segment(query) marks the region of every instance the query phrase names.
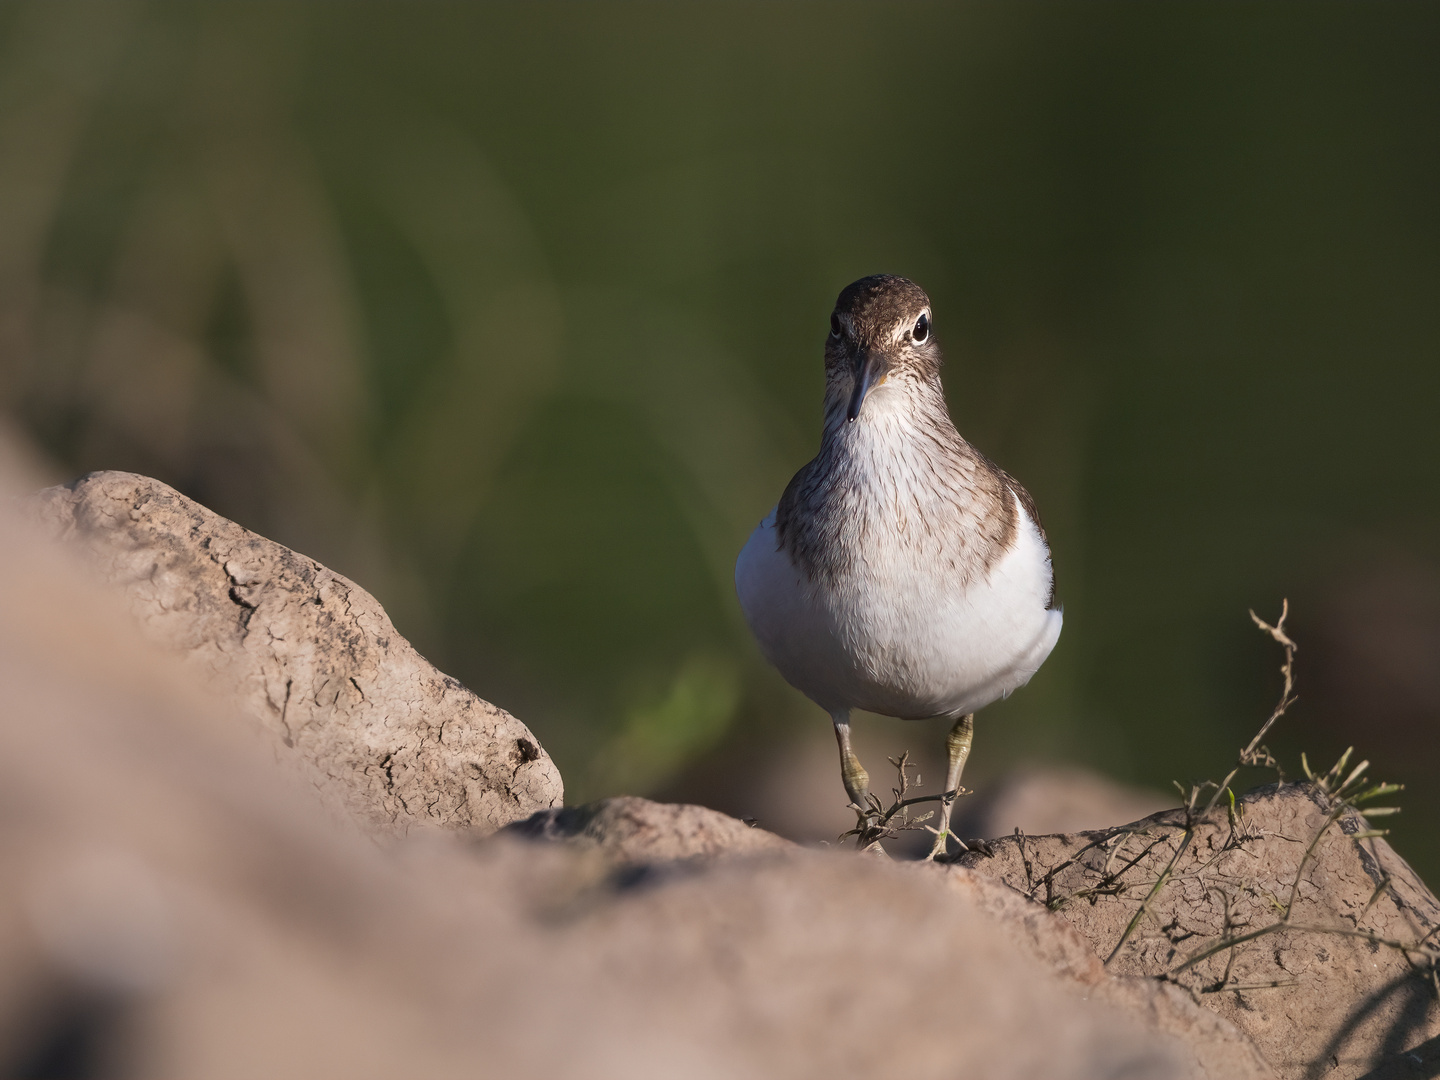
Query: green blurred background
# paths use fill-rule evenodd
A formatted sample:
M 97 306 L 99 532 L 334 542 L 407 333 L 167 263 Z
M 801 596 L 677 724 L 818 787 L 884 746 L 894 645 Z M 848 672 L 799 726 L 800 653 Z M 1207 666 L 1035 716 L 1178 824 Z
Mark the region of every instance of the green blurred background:
M 1350 4 L 154 4 L 49 2 L 0 6 L 0 400 L 62 477 L 104 467 L 143 471 L 360 581 L 436 664 L 526 720 L 558 761 L 571 803 L 621 791 L 691 799 L 804 833 L 784 799 L 822 801 L 825 828 L 847 825 L 826 717 L 766 669 L 743 626 L 730 582 L 734 554 L 818 441 L 822 343 L 835 293 L 853 278 L 882 270 L 914 277 L 931 293 L 959 429 L 1032 489 L 1050 530 L 1067 624 L 1059 648 L 1029 688 L 980 715 L 973 785 L 1023 760 L 1073 760 L 1150 788 L 1221 774 L 1275 700 L 1279 653 L 1248 622 L 1292 600 L 1302 700 L 1272 741 L 1293 774 L 1302 748 L 1327 764 L 1350 742 L 1408 788 L 1396 844 L 1425 872 L 1440 877 L 1440 742 L 1440 63 L 1440 5 Z M 873 752 L 938 751 L 942 725 L 866 724 Z M 799 773 L 823 759 L 825 786 L 812 795 Z

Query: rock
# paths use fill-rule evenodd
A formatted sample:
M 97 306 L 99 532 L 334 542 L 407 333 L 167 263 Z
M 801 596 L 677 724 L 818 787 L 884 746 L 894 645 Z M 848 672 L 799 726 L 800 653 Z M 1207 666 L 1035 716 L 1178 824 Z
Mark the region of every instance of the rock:
M 506 827 L 504 834 L 521 839 L 564 842 L 600 852 L 607 860 L 623 866 L 713 856 L 793 849 L 794 844 L 762 829 L 751 827 L 735 818 L 704 807 L 682 804 L 665 804 L 622 795 L 579 807 L 547 809 Z
M 176 653 L 275 737 L 279 754 L 303 760 L 316 787 L 378 834 L 401 834 L 415 825 L 429 825 L 485 832 L 562 802 L 562 780 L 551 758 L 525 725 L 434 668 L 398 634 L 379 603 L 356 584 L 313 561 L 226 520 L 156 480 L 130 473 L 102 472 L 39 493 L 31 503 L 33 515 L 55 535 L 75 540 L 104 578 L 122 588 L 148 640 Z
M 1326 829 L 1331 802 L 1314 784 L 1287 784 L 1255 790 L 1238 801 L 1233 824 L 1222 806 L 1195 824 L 1188 844 L 1185 811 L 1166 811 L 1120 829 L 1054 836 L 1018 836 L 992 842 L 992 854 L 970 853 L 960 860 L 964 867 L 993 877 L 1058 911 L 1080 931 L 1117 974 L 1165 978 L 1190 989 L 1201 1002 L 1248 1034 L 1277 1073 L 1285 1078 L 1407 1076 L 1407 1069 L 1440 1069 L 1440 1009 L 1422 963 L 1413 968 L 1403 951 L 1380 943 L 1381 939 L 1414 944 L 1440 925 L 1440 903 L 1382 838 L 1357 836 L 1367 828 L 1361 815 L 1347 809 Z M 1186 961 L 1218 942 L 1275 925 L 1294 887 L 1295 901 L 1289 926 L 1238 944 L 1186 968 Z M 1128 941 L 1121 939 L 1162 873 L 1180 847 L 1185 848 Z M 1311 857 L 1304 854 L 1318 835 Z
M 1205 1072 L 1183 1039 L 1073 978 L 1059 977 L 982 905 L 929 874 L 877 860 L 803 850 L 688 864 L 688 871 L 643 879 L 643 886 L 601 896 L 560 934 L 578 963 L 577 977 L 634 1000 L 655 1027 L 681 1038 L 686 1064 L 668 1075 L 691 1075 L 697 1066 L 719 1076 L 1076 1078 L 1119 1077 L 1264 1077 L 1272 1075 L 1240 1036 L 1234 1053 L 1217 1052 L 1222 1071 Z
M 0 505 L 0 1075 L 501 1075 L 511 1078 L 779 1077 L 1200 1078 L 1396 1077 L 1436 1071 L 1437 1005 L 1392 941 L 1415 942 L 1440 923 L 1440 903 L 1353 811 L 1321 831 L 1330 807 L 1323 792 L 1297 784 L 1255 792 L 1203 822 L 1173 811 L 1105 832 L 1005 839 L 947 866 L 806 850 L 712 810 L 622 798 L 564 811 L 514 788 L 554 770 L 539 749 L 497 769 L 507 742 L 530 733 L 423 663 L 359 587 L 141 477 L 102 473 L 30 504 L 52 535 L 66 534 L 119 588 L 93 583 L 62 544 L 37 545 Z M 1265 928 L 1299 880 L 1291 925 L 1184 966 L 1223 934 Z M 354 811 L 349 818 L 317 812 L 316 785 Z M 375 778 L 375 755 L 397 773 L 389 786 Z M 1159 880 L 1135 934 L 1115 948 Z
M 1004 927 L 1006 915 L 932 870 L 782 846 L 735 854 L 732 841 L 752 831 L 695 811 L 619 803 L 594 815 L 613 839 L 634 819 L 653 854 L 727 848 L 727 859 L 688 858 L 671 874 L 628 876 L 570 844 L 539 845 L 496 836 L 478 845 L 438 829 L 380 846 L 348 822 L 317 812 L 311 795 L 214 695 L 213 676 L 199 689 L 193 656 L 158 651 L 133 630 L 132 596 L 113 597 L 9 527 L 0 508 L 0 935 L 0 1073 L 30 1075 L 86 1073 L 196 1076 L 504 1076 L 508 1078 L 817 1077 L 1159 1078 L 1200 1076 L 1188 1045 L 1027 950 Z M 1259 1076 L 1239 1060 L 1227 1075 Z
M 1209 1077 L 1274 1076 L 1253 1042 L 1232 1023 L 1204 1010 L 1182 987 L 1148 978 L 1111 974 L 1088 942 L 1070 923 L 1014 889 L 966 867 L 919 864 L 926 872 L 943 874 L 949 886 L 995 916 L 1003 933 L 1057 977 L 1082 985 L 1097 999 L 1128 1010 L 1158 1031 L 1183 1041 L 1199 1074 Z
M 1049 979 L 1072 987 L 1091 999 L 1139 1016 L 1147 1027 L 1179 1042 L 1176 1067 L 1207 1077 L 1268 1077 L 1273 1075 L 1250 1040 L 1232 1025 L 1201 1008 L 1180 988 L 1146 979 L 1110 976 L 1090 945 L 1068 922 L 1006 885 L 964 867 L 900 863 L 889 866 L 883 876 L 928 881 L 937 875 L 958 901 L 953 918 L 973 921 L 978 911 L 993 920 L 993 928 L 1016 954 L 1028 957 Z M 556 842 L 602 855 L 608 865 L 632 869 L 641 867 L 674 873 L 666 864 L 684 861 L 693 869 L 698 860 L 763 853 L 800 855 L 801 849 L 779 837 L 704 807 L 658 803 L 633 797 L 617 797 L 583 807 L 543 811 L 505 828 L 497 838 Z M 714 895 L 719 877 L 712 871 L 703 876 L 703 887 Z M 862 879 L 849 879 L 839 888 L 863 895 Z M 974 955 L 964 960 L 968 980 L 979 976 Z M 889 910 L 872 916 L 878 925 L 888 923 L 898 913 Z M 626 948 L 644 951 L 644 942 L 628 942 Z M 751 868 L 736 872 L 748 881 Z M 939 987 L 936 992 L 949 995 L 957 992 Z M 749 865 L 775 866 L 773 860 Z

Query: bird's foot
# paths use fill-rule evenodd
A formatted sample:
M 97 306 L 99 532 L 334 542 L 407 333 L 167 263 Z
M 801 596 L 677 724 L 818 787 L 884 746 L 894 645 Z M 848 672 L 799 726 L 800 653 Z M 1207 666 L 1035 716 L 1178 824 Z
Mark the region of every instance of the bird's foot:
M 869 805 L 867 799 L 867 805 L 858 805 L 852 801 L 849 807 L 856 815 L 857 820 L 856 831 L 862 835 L 876 828 L 881 819 L 882 814 L 876 805 Z
M 939 856 L 939 861 L 946 862 L 956 862 L 963 856 L 969 854 L 976 854 L 989 858 L 994 856 L 995 850 L 988 840 L 973 838 L 968 841 L 963 841 L 957 836 L 951 836 L 959 850 L 952 854 Z
M 948 830 L 932 829 L 935 834 L 935 839 L 931 849 L 923 861 L 930 862 L 948 855 L 948 841 L 951 835 Z
M 867 793 L 863 806 L 853 799 L 849 807 L 856 815 L 857 820 L 854 828 L 841 836 L 841 841 L 854 837 L 857 851 L 886 855 L 879 842 L 890 834 L 883 826 L 883 811 L 876 799 Z
M 955 858 L 971 850 L 971 846 L 961 839 L 952 831 L 948 829 L 939 829 L 927 826 L 927 830 L 935 834 L 935 840 L 930 851 L 923 861 L 948 861 L 951 857 L 949 853 L 949 845 L 952 841 L 960 850 L 955 854 Z
M 860 848 L 860 853 L 872 856 L 889 861 L 890 857 L 881 844 L 879 838 L 872 841 L 867 845 Z
M 989 858 L 995 855 L 994 847 L 986 840 L 973 838 L 967 842 L 951 831 L 930 828 L 937 835 L 931 850 L 923 861 L 952 862 L 969 853 L 979 854 Z M 952 854 L 948 851 L 951 842 L 959 849 Z
M 963 790 L 957 786 L 941 793 L 938 797 L 940 804 L 940 823 L 938 827 L 928 825 L 923 826 L 934 835 L 935 839 L 931 849 L 924 861 L 944 860 L 948 855 L 948 843 L 953 838 L 963 852 L 967 846 L 950 830 L 953 804 Z

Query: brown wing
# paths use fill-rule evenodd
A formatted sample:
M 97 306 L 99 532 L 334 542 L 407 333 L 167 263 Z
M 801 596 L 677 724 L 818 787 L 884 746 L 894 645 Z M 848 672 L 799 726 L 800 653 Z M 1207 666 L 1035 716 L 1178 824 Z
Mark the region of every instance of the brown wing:
M 1002 469 L 995 468 L 1005 486 L 1015 495 L 1038 530 L 1042 539 L 1048 545 L 1048 539 L 1036 503 L 1028 491 L 1016 480 Z
M 1044 543 L 1049 547 L 1048 539 L 1036 503 L 1028 491 L 1014 478 L 1004 470 L 987 459 L 987 462 L 999 477 L 1006 488 L 1012 492 L 1036 527 Z M 1046 608 L 1053 608 L 1056 594 L 1056 577 L 1052 552 L 1051 557 L 1051 570 L 1052 576 L 1050 592 L 1046 602 Z

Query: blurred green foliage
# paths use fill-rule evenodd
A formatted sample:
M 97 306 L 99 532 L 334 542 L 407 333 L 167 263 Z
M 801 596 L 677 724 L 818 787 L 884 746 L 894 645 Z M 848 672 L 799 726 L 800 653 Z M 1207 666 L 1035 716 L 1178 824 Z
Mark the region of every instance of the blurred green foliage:
M 571 801 L 619 790 L 700 791 L 714 762 L 752 758 L 825 719 L 766 670 L 743 628 L 729 583 L 734 553 L 818 440 L 821 346 L 834 293 L 867 272 L 903 272 L 931 292 L 959 428 L 1033 490 L 1052 538 L 1067 626 L 1058 650 L 1031 687 L 982 716 L 976 764 L 982 773 L 1025 755 L 1072 757 L 1153 786 L 1221 773 L 1274 696 L 1272 658 L 1244 614 L 1293 600 L 1302 704 L 1280 743 L 1322 757 L 1353 741 L 1410 786 L 1411 847 L 1424 867 L 1440 867 L 1440 797 L 1427 794 L 1440 715 L 1440 139 L 1440 7 L 1402 4 L 174 4 L 45 2 L 0 8 L 0 395 L 63 472 L 122 467 L 149 473 L 358 579 L 433 660 L 528 722 L 560 763 Z M 1390 639 L 1409 660 L 1383 676 L 1355 658 Z M 1395 594 L 1399 603 L 1358 618 L 1348 597 Z

